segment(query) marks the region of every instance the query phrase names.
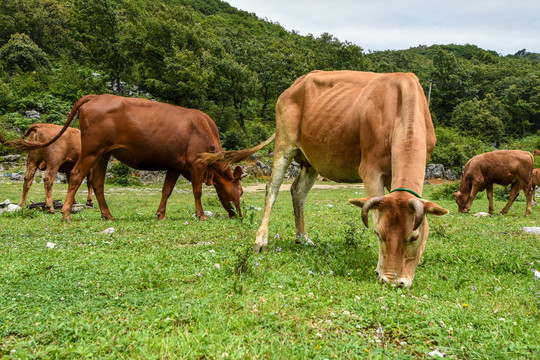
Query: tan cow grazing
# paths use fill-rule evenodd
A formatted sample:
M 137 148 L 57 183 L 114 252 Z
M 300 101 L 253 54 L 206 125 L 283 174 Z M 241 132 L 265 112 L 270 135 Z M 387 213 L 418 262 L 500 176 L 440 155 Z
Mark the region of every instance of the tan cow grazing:
M 298 79 L 279 97 L 276 107 L 276 132 L 273 172 L 267 185 L 263 220 L 256 236 L 256 247 L 260 249 L 267 246 L 270 214 L 286 169 L 294 158 L 302 167 L 291 188 L 297 237 L 297 241 L 302 237 L 308 240 L 304 219 L 304 206 L 307 195 L 319 175 L 334 181 L 352 183 L 364 182 L 367 198 L 349 200 L 352 204 L 362 207 L 362 220 L 368 227 L 368 212 L 372 210 L 375 230 L 379 239 L 379 258 L 376 271 L 382 282 L 410 287 L 428 235 L 428 224 L 424 214 L 443 215 L 449 211 L 421 198 L 426 164 L 437 141 L 424 93 L 415 75 L 403 73 L 385 74 L 345 71 L 326 72 L 314 71 Z M 392 191 L 385 195 L 385 188 Z
M 532 200 L 533 190 L 531 177 L 534 164 L 534 159 L 530 152 L 518 150 L 499 150 L 478 155 L 470 159 L 465 165 L 459 192 L 454 192 L 455 200 L 458 206 L 458 211 L 462 213 L 468 213 L 471 207 L 473 201 L 478 192 L 486 189 L 486 193 L 489 201 L 489 214 L 493 215 L 493 184 L 497 184 L 505 186 L 511 185 L 509 199 L 506 205 L 501 211 L 500 215 L 505 215 L 522 189 L 526 197 L 526 210 L 525 215 L 529 215 L 532 210 Z
M 536 156 L 540 156 L 540 150 L 534 150 L 534 155 Z
M 71 219 L 71 209 L 76 191 L 89 170 L 93 169 L 92 181 L 102 217 L 108 219 L 114 219 L 107 206 L 104 195 L 104 183 L 107 164 L 111 155 L 123 163 L 135 169 L 148 170 L 167 170 L 160 204 L 157 211 L 158 220 L 165 218 L 166 203 L 180 175 L 191 181 L 196 204 L 196 215 L 203 220 L 207 218 L 201 205 L 202 184 L 213 185 L 223 206 L 230 216 L 241 215 L 240 200 L 243 191 L 240 182 L 243 175 L 242 169 L 238 166 L 232 171 L 229 164 L 243 160 L 273 141 L 274 135 L 262 143 L 250 149 L 224 152 L 221 146 L 217 127 L 210 117 L 201 111 L 142 99 L 121 97 L 112 95 L 88 95 L 79 99 L 74 105 L 64 127 L 54 138 L 44 144 L 28 141 L 13 141 L 14 145 L 23 150 L 40 148 L 51 144 L 61 137 L 74 117 L 78 112 L 82 143 L 81 156 L 70 174 L 69 187 L 62 211 L 64 220 Z M 231 202 L 236 208 L 236 213 L 232 206 Z
M 19 205 L 26 206 L 28 192 L 31 186 L 37 169 L 42 170 L 48 170 L 43 180 L 45 189 L 46 196 L 45 207 L 50 214 L 55 212 L 53 205 L 52 190 L 54 181 L 58 172 L 65 173 L 69 182 L 69 175 L 80 155 L 81 143 L 80 130 L 68 127 L 65 134 L 61 139 L 50 146 L 29 151 L 27 157 L 26 173 L 24 177 L 24 181 L 22 199 Z M 26 138 L 31 141 L 35 141 L 41 143 L 45 143 L 52 139 L 62 128 L 58 125 L 43 123 L 38 123 L 30 126 L 21 139 L 22 141 Z M 90 174 L 87 181 L 88 193 L 86 205 L 92 206 L 92 190 Z M 5 146 L 10 146 L 10 142 L 4 140 Z

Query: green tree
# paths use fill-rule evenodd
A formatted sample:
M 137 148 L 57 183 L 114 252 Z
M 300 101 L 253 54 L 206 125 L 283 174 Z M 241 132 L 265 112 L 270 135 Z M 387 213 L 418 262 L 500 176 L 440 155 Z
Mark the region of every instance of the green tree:
M 10 39 L 5 45 L 0 48 L 0 58 L 3 58 L 7 70 L 14 71 L 18 68 L 24 72 L 33 71 L 42 66 L 49 68 L 50 64 L 46 54 L 25 34 L 16 33 L 16 34 L 11 35 Z
M 505 138 L 505 127 L 503 119 L 506 120 L 510 117 L 500 102 L 495 98 L 493 94 L 489 94 L 486 98 L 482 100 L 475 98 L 471 100 L 463 102 L 457 105 L 454 110 L 449 124 L 456 127 L 462 131 L 485 141 L 491 142 L 499 144 Z

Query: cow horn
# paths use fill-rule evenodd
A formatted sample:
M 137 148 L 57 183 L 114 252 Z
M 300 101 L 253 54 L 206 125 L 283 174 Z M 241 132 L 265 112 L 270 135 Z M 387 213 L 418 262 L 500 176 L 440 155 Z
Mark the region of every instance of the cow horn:
M 420 225 L 423 219 L 425 211 L 424 204 L 420 200 L 415 198 L 411 198 L 408 202 L 409 206 L 415 211 L 415 218 L 413 230 L 416 230 Z
M 369 227 L 368 214 L 369 210 L 373 207 L 378 207 L 382 199 L 382 197 L 371 197 L 362 207 L 362 220 L 364 224 L 367 228 Z

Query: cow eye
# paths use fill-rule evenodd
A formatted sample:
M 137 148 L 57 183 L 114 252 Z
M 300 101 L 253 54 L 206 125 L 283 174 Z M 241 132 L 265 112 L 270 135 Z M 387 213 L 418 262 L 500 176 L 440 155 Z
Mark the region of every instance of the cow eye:
M 412 236 L 411 235 L 410 242 L 414 242 L 414 241 L 418 240 L 419 236 L 419 233 L 416 234 Z

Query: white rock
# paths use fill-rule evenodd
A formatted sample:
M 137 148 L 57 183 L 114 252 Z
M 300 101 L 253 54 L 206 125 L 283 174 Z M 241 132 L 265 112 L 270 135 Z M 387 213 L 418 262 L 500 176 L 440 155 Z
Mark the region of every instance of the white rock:
M 102 231 L 101 233 L 104 234 L 111 234 L 115 232 L 115 229 L 111 227 L 109 228 L 108 228 Z
M 487 217 L 492 216 L 488 213 L 484 212 L 479 212 L 473 215 L 475 217 Z
M 535 234 L 540 235 L 540 227 L 525 227 L 524 226 L 523 231 L 527 233 L 531 233 Z
M 22 208 L 18 205 L 14 204 L 10 204 L 7 206 L 7 210 L 5 210 L 9 213 L 12 213 L 20 210 Z

